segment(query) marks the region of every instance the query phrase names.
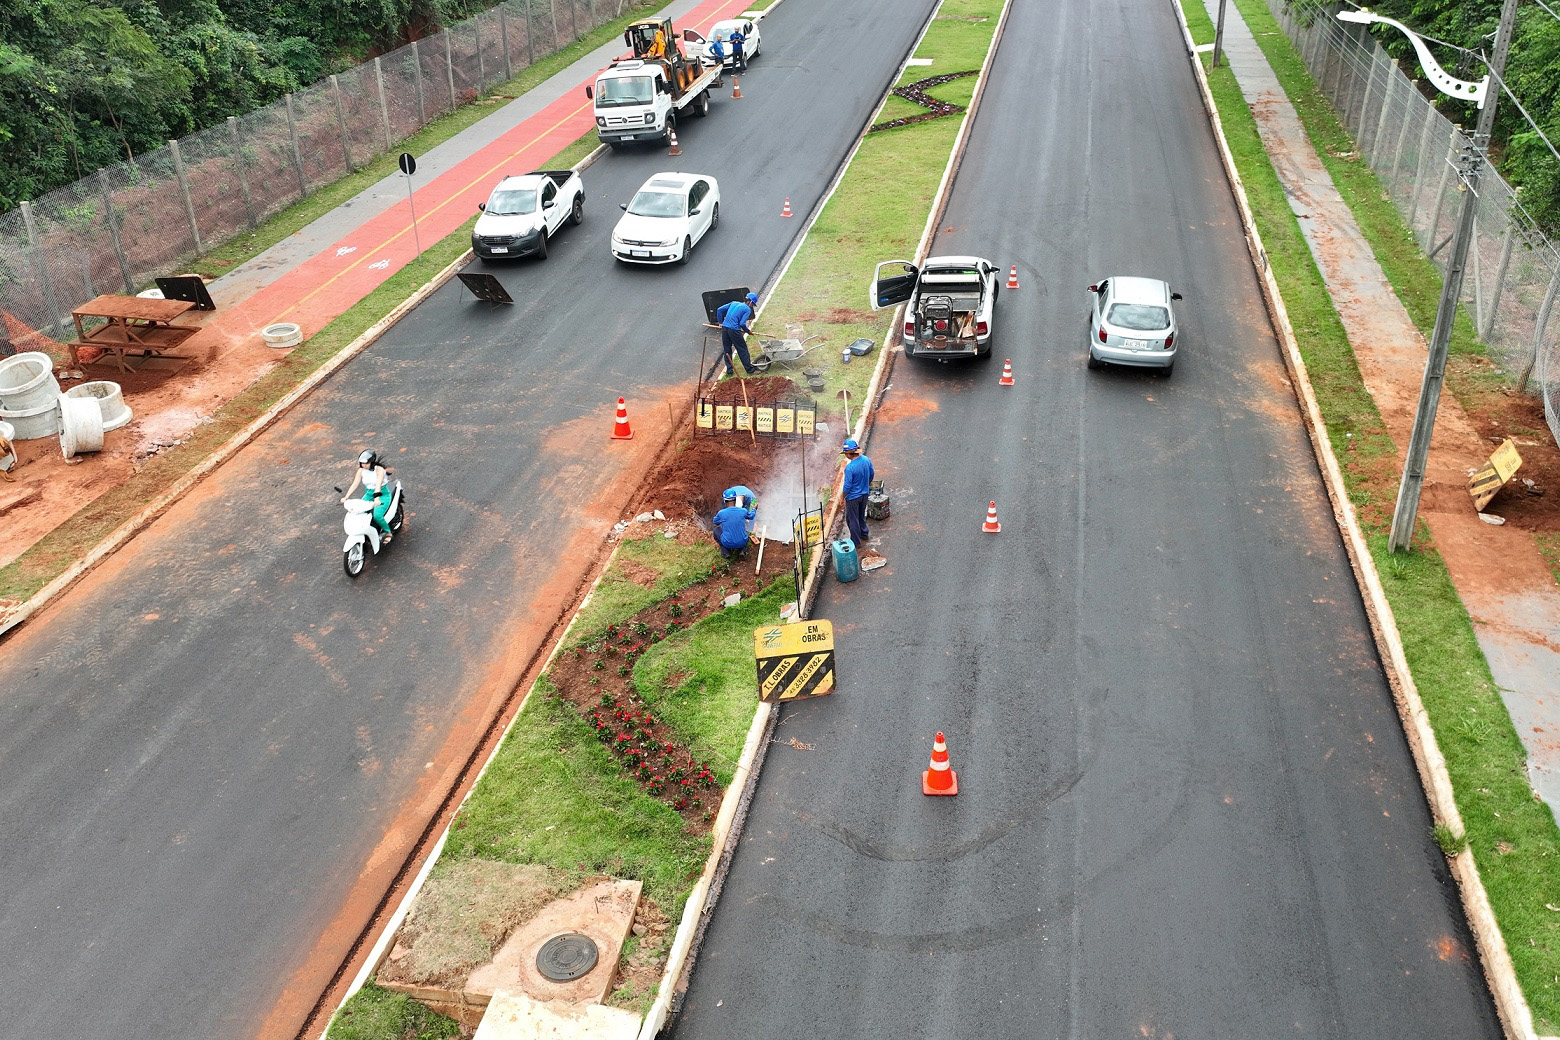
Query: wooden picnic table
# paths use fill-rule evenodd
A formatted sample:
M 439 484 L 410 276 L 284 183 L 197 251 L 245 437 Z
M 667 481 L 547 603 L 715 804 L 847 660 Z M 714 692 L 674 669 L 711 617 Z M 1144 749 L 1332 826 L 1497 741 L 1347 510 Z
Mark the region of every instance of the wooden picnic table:
M 73 367 L 79 367 L 77 348 L 88 346 L 100 348 L 113 356 L 121 372 L 129 371 L 127 357 L 146 359 L 157 357 L 185 359 L 189 356 L 171 352 L 198 331 L 199 327 L 173 324 L 173 320 L 194 308 L 195 304 L 186 301 L 126 296 L 103 295 L 72 310 L 78 338 L 70 343 Z M 106 323 L 88 331 L 83 319 L 101 319 Z

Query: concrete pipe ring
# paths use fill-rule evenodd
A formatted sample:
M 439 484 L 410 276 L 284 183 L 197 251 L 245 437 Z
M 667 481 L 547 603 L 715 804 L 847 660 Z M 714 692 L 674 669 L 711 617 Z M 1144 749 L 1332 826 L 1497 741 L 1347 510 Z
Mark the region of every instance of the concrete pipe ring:
M 17 354 L 0 362 L 0 406 L 11 410 L 24 411 L 50 405 L 59 394 L 59 385 L 53 374 L 53 360 L 47 353 L 33 351 Z
M 267 326 L 262 331 L 262 338 L 268 346 L 279 349 L 292 347 L 302 343 L 302 330 L 298 324 L 290 322 L 283 322 Z
M 40 439 L 53 436 L 60 432 L 60 414 L 57 398 L 41 406 L 25 409 L 11 409 L 0 406 L 0 419 L 13 427 L 15 431 L 13 440 L 27 440 Z
M 101 411 L 96 400 L 91 398 L 83 399 L 61 395 L 59 399 L 60 421 L 60 442 L 63 455 L 68 459 L 78 454 L 101 451 L 103 445 L 103 423 Z
M 119 429 L 129 423 L 133 417 L 131 411 L 124 401 L 119 383 L 108 381 L 91 381 L 71 388 L 65 392 L 65 396 L 74 398 L 95 400 L 100 410 L 103 431 L 108 432 Z

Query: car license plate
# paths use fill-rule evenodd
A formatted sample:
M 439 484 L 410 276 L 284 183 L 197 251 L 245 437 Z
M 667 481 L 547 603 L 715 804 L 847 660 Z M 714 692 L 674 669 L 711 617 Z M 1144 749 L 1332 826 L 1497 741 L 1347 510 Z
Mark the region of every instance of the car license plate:
M 621 139 L 627 141 L 631 141 L 636 139 L 636 136 L 632 134 L 624 134 Z
M 648 258 L 651 254 L 648 250 L 630 250 L 630 254 L 631 256 Z
M 508 252 L 508 247 L 490 247 L 490 251 L 495 254 L 504 254 Z
M 1153 349 L 1153 344 L 1148 341 L 1142 340 L 1129 339 L 1125 341 L 1125 345 L 1130 349 L 1138 351 L 1144 351 Z

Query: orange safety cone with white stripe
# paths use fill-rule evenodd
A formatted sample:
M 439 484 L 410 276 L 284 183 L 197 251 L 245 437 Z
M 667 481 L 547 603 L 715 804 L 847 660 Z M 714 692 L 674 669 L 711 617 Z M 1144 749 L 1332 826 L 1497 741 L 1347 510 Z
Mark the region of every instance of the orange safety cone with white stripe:
M 789 197 L 786 197 L 785 199 L 781 216 L 785 218 L 793 217 Z
M 922 773 L 922 789 L 925 796 L 953 796 L 958 794 L 957 773 L 951 769 L 944 734 L 939 731 L 935 736 L 929 769 Z
M 628 418 L 625 398 L 618 397 L 616 413 L 611 439 L 632 439 L 633 433 Z
M 982 528 L 983 531 L 989 533 L 997 533 L 1001 531 L 1001 526 L 998 520 L 996 505 L 994 501 L 990 501 L 985 521 Z
M 679 145 L 675 129 L 669 129 L 669 156 L 675 156 L 683 154 Z
M 1012 372 L 1010 359 L 1005 358 L 1003 372 L 998 384 L 1005 386 L 1011 386 L 1016 384 Z
M 1016 289 L 1020 288 L 1018 280 L 1018 274 L 1016 265 L 1010 266 L 1010 275 L 1007 283 L 1006 288 L 1011 289 Z
M 739 99 L 743 97 L 740 87 L 738 78 L 735 74 L 733 77 L 733 89 L 731 97 L 734 99 Z

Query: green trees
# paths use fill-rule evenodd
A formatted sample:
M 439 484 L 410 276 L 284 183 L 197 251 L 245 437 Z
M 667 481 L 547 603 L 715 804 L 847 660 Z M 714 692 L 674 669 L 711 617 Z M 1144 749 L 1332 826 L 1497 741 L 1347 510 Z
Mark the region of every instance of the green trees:
M 489 5 L 478 0 L 192 0 L 10 0 L 0 5 L 0 174 L 0 211 L 90 174 L 101 167 L 162 147 L 167 141 L 272 102 L 287 93 Z
M 1560 146 L 1560 40 L 1560 23 L 1539 5 L 1523 4 L 1519 9 L 1504 80 L 1548 138 Z M 1497 166 L 1508 181 L 1519 187 L 1521 205 L 1550 237 L 1560 236 L 1560 164 L 1508 95 L 1500 98 L 1492 149 Z M 1502 0 L 1379 0 L 1371 9 L 1400 20 L 1419 33 L 1471 50 L 1489 53 L 1502 7 Z M 1396 32 L 1380 32 L 1375 37 L 1417 78 L 1418 64 L 1406 39 Z M 1441 61 L 1453 74 L 1473 80 L 1488 71 L 1482 62 L 1469 56 L 1460 62 L 1445 48 L 1436 48 Z M 1477 117 L 1474 107 L 1437 96 L 1433 99 L 1448 116 L 1471 130 Z

